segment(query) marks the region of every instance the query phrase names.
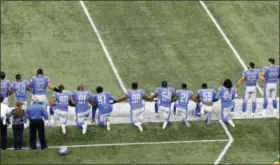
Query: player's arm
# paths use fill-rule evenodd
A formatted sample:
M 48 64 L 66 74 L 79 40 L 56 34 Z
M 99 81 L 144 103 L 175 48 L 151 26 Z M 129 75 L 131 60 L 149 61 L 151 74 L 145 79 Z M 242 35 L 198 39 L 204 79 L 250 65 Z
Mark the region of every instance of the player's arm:
M 97 105 L 94 101 L 92 97 L 91 99 L 90 97 L 89 102 L 90 103 L 92 107 L 97 107 Z
M 54 83 L 53 85 L 50 81 L 48 84 L 48 88 L 56 92 L 61 93 L 62 91 L 58 89 L 58 88 L 54 86 Z
M 52 97 L 50 101 L 50 105 L 53 106 L 57 105 L 56 104 L 56 98 L 54 97 Z
M 157 97 L 159 95 L 157 93 L 153 93 L 150 97 L 153 99 Z
M 245 81 L 245 79 L 244 74 L 239 80 L 236 85 L 236 88 L 239 88 L 241 84 Z
M 145 95 L 144 94 L 143 99 L 149 101 L 154 101 L 154 100 L 151 96 L 147 95 Z
M 199 94 L 194 95 L 192 97 L 192 101 L 196 102 L 196 103 L 200 101 L 200 99 L 198 98 L 200 98 Z
M 114 99 L 113 103 L 115 103 L 123 101 L 128 99 L 128 97 L 129 96 L 126 95 L 122 96 L 118 98 Z
M 75 105 L 75 101 L 73 96 L 71 96 L 70 100 L 71 104 Z
M 8 95 L 12 95 L 14 91 L 13 88 L 10 88 L 8 91 Z

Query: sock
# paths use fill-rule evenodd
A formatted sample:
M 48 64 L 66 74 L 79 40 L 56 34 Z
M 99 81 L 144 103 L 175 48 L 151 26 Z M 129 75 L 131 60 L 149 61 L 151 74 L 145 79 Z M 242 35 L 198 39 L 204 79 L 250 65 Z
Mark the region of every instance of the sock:
M 155 113 L 158 113 L 158 106 L 156 101 L 155 104 Z
M 176 115 L 176 110 L 177 104 L 175 102 L 173 109 L 173 114 Z
M 256 111 L 256 102 L 252 102 L 252 112 L 255 113 Z
M 92 121 L 95 121 L 96 111 L 97 111 L 97 107 L 92 107 Z
M 268 100 L 265 99 L 263 103 L 263 109 L 267 109 L 268 105 Z
M 196 115 L 198 117 L 200 117 L 200 107 L 198 102 L 195 109 Z
M 235 104 L 235 102 L 233 102 L 233 106 L 231 110 L 231 112 L 234 112 Z
M 277 109 L 277 100 L 273 100 L 273 108 L 276 109 Z
M 247 107 L 247 103 L 243 103 L 242 106 L 242 112 L 246 112 Z
M 228 116 L 226 116 L 223 118 L 223 122 L 227 124 L 228 124 L 229 119 Z
M 54 115 L 53 107 L 51 106 L 50 105 L 49 111 L 50 115 Z

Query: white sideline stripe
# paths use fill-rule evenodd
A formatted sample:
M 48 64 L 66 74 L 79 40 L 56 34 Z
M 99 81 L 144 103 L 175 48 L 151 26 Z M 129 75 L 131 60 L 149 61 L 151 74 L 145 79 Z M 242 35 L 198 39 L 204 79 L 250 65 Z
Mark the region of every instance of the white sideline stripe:
M 226 42 L 231 49 L 238 60 L 244 69 L 246 70 L 248 69 L 242 58 L 240 56 L 236 49 L 234 47 L 229 39 L 218 23 L 212 14 L 209 10 L 204 2 L 200 0 L 201 1 L 199 1 L 203 8 L 211 19 L 215 25 Z M 262 95 L 264 95 L 262 90 L 258 84 L 257 83 L 257 88 Z
M 218 157 L 214 163 L 214 165 L 219 164 L 219 163 L 226 153 L 233 142 L 234 140 L 232 136 L 227 127 L 222 120 L 219 120 L 220 123 L 227 135 L 229 139 L 228 143 L 226 145 L 223 150 Z
M 92 19 L 83 1 L 80 1 L 81 7 L 82 5 L 83 10 L 89 21 L 98 39 L 98 40 L 100 43 L 106 56 L 109 63 L 114 73 L 115 74 L 120 86 L 121 86 L 122 90 L 126 93 L 126 91 L 127 91 L 121 78 L 118 72 L 108 51 L 99 33 L 97 28 Z
M 226 142 L 229 140 L 227 139 L 215 139 L 211 140 L 199 140 L 181 141 L 174 141 L 156 142 L 147 142 L 129 143 L 120 143 L 102 144 L 97 144 L 79 145 L 70 145 L 65 147 L 72 148 L 91 147 L 95 147 L 112 146 L 124 146 L 141 145 L 152 145 L 169 144 L 173 144 L 190 143 L 196 143 L 219 142 Z M 52 149 L 53 148 L 59 148 L 63 146 L 49 146 L 48 148 Z M 21 149 L 25 149 L 24 150 L 30 149 L 29 147 L 25 147 Z M 13 148 L 7 148 L 7 150 L 13 150 Z

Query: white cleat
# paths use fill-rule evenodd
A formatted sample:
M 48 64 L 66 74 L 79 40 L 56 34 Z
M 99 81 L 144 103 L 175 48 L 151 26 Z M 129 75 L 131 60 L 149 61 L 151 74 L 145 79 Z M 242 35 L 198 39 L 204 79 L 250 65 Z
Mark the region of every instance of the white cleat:
M 111 130 L 110 126 L 110 122 L 107 122 L 107 130 L 110 131 Z
M 138 128 L 140 132 L 143 132 L 143 128 L 141 124 L 142 123 L 139 123 L 135 124 Z
M 263 118 L 264 117 L 266 116 L 266 110 L 262 110 L 260 114 Z
M 55 124 L 55 120 L 52 118 L 51 117 L 50 124 L 53 126 Z
M 279 119 L 279 111 L 276 109 L 273 110 L 274 116 L 277 116 L 275 117 Z
M 87 131 L 87 122 L 86 120 L 82 127 L 82 134 L 85 134 Z
M 243 112 L 242 115 L 243 118 L 246 118 L 247 114 L 246 116 L 246 112 Z
M 162 128 L 162 129 L 166 129 L 168 122 L 164 122 Z
M 251 113 L 251 117 L 254 118 L 255 118 L 255 113 Z
M 189 122 L 187 122 L 184 124 L 188 127 L 190 127 L 191 126 Z
M 235 127 L 235 125 L 232 120 L 229 120 L 228 122 L 234 129 Z
M 61 125 L 62 131 L 63 132 L 61 133 L 66 134 L 66 125 L 64 124 Z
M 155 119 L 159 119 L 159 114 L 157 112 L 155 117 L 157 118 Z

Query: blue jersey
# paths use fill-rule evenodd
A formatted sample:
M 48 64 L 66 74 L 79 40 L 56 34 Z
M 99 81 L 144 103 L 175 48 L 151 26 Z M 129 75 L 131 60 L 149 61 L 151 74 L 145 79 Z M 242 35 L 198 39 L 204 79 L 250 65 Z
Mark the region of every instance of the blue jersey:
M 26 80 L 22 81 L 19 81 L 13 82 L 11 87 L 15 93 L 16 97 L 16 101 L 27 101 L 27 93 L 29 82 Z
M 1 95 L 4 97 L 8 97 L 8 93 L 10 88 L 11 88 L 11 85 L 9 80 L 1 80 Z
M 198 92 L 199 97 L 201 101 L 201 102 L 206 103 L 212 103 L 215 96 L 215 92 L 216 93 L 214 89 L 199 89 Z
M 178 102 L 177 100 L 177 105 L 175 105 L 179 108 L 187 110 L 189 101 L 189 99 L 190 101 L 193 95 L 193 92 L 189 90 L 177 90 L 176 93 L 177 98 Z
M 223 108 L 228 108 L 233 106 L 234 105 L 234 101 L 236 90 L 237 89 L 233 88 L 229 89 L 223 86 L 221 86 L 220 88 L 219 86 L 218 93 L 220 100 L 221 98 L 221 103 Z
M 91 93 L 88 91 L 74 91 L 72 95 L 75 102 L 75 105 L 76 113 L 81 113 L 85 112 L 89 110 L 89 102 L 91 98 L 92 100 Z
M 275 66 L 268 66 L 264 68 L 265 79 L 266 83 L 277 83 L 280 70 L 279 66 L 277 65 L 273 65 Z
M 93 95 L 93 100 L 95 104 L 97 104 L 99 110 L 99 114 L 102 114 L 111 113 L 113 109 L 112 102 L 114 99 L 111 95 L 110 93 L 104 92 L 99 94 L 98 94 L 94 96 Z
M 166 107 L 170 107 L 172 102 L 172 96 L 174 96 L 175 92 L 174 88 L 169 87 L 167 88 L 159 87 L 161 88 L 157 88 L 156 92 L 157 96 L 158 94 L 157 101 L 159 107 L 161 106 Z
M 55 98 L 56 102 L 56 108 L 62 111 L 68 111 L 68 105 L 71 97 L 71 93 L 67 92 L 63 93 L 60 93 L 54 92 L 53 97 Z
M 248 86 L 256 86 L 257 84 L 258 79 L 260 74 L 260 70 L 256 69 L 251 69 L 243 71 L 243 75 L 245 78 L 245 85 Z
M 143 90 L 142 89 L 139 89 L 135 90 L 131 90 L 127 91 L 126 96 L 128 97 L 131 110 L 139 109 L 140 108 L 144 107 L 144 103 L 143 98 L 145 94 Z
M 48 84 L 50 81 L 50 80 L 48 76 L 44 76 L 38 75 L 40 76 L 33 76 L 31 80 L 30 81 L 32 88 L 32 94 L 35 95 L 45 95 L 47 94 L 47 90 Z

